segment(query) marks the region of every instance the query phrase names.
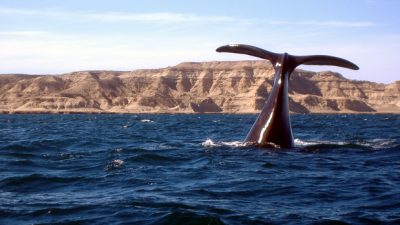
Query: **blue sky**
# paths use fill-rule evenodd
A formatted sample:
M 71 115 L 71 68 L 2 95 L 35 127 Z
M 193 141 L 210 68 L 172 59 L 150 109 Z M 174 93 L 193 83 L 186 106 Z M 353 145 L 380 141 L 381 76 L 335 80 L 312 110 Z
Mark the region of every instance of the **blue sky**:
M 250 44 L 276 52 L 287 52 L 294 55 L 321 54 L 333 55 L 351 60 L 361 68 L 358 72 L 334 67 L 301 67 L 315 71 L 330 70 L 338 72 L 351 79 L 364 80 L 387 83 L 399 80 L 398 70 L 400 47 L 400 0 L 281 0 L 277 1 L 261 0 L 240 1 L 236 0 L 204 0 L 200 1 L 178 0 L 149 0 L 145 1 L 125 0 L 26 0 L 22 1 L 8 0 L 0 0 L 0 73 L 56 74 L 82 70 L 128 70 L 172 66 L 185 61 L 237 60 L 256 59 L 249 56 L 215 52 L 216 48 L 222 45 L 234 43 Z

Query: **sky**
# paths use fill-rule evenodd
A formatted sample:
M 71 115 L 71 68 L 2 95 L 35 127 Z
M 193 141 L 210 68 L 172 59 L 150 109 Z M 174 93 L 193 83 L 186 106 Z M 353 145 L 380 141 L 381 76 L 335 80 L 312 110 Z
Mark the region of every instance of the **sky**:
M 201 62 L 206 61 L 249 60 L 258 59 L 247 55 L 214 52 L 217 47 L 228 44 L 248 44 L 279 53 L 287 52 L 293 55 L 307 55 L 318 54 L 331 55 L 347 59 L 357 64 L 361 70 L 355 71 L 336 67 L 314 66 L 300 67 L 307 70 L 320 71 L 330 70 L 338 72 L 351 79 L 388 83 L 399 80 L 400 50 L 400 1 L 396 0 L 268 0 L 149 0 L 143 1 L 133 0 L 0 0 L 0 73 L 55 74 L 86 70 L 129 70 L 166 67 L 189 61 Z

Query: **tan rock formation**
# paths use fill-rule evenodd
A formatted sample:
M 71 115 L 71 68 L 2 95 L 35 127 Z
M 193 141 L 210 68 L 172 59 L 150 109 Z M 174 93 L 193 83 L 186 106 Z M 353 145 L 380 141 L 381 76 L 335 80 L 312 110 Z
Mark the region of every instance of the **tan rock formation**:
M 274 70 L 267 61 L 240 61 L 230 62 L 182 63 L 176 66 L 160 69 L 138 70 L 129 72 L 111 71 L 91 71 L 77 72 L 55 76 L 51 75 L 0 75 L 0 112 L 8 113 L 147 113 L 256 113 L 261 109 L 272 87 Z M 400 113 L 400 81 L 387 85 L 364 81 L 348 80 L 338 73 L 328 72 L 315 72 L 296 70 L 291 76 L 289 88 L 290 108 L 292 112 L 299 113 Z

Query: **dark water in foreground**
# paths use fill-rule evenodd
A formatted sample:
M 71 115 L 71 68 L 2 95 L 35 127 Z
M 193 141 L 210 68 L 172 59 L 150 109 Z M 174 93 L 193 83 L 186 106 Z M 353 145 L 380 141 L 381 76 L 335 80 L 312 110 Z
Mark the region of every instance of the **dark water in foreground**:
M 0 115 L 0 224 L 346 224 L 400 224 L 400 115 L 293 115 L 292 119 L 296 145 L 296 149 L 276 150 L 242 146 L 239 141 L 243 139 L 255 118 L 255 115 Z

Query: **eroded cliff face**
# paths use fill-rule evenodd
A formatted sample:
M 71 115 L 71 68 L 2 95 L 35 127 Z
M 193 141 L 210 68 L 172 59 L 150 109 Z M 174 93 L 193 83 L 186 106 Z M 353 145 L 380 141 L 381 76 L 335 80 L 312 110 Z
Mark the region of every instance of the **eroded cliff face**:
M 7 113 L 39 112 L 56 113 L 189 113 L 254 113 L 259 112 L 268 96 L 273 84 L 274 68 L 266 61 L 239 61 L 233 62 L 183 63 L 176 66 L 161 69 L 139 70 L 129 72 L 109 71 L 93 71 L 77 72 L 55 76 L 49 75 L 38 76 L 24 75 L 0 75 L 0 112 Z M 387 85 L 364 81 L 358 81 L 348 80 L 339 74 L 331 72 L 315 72 L 296 70 L 291 77 L 289 85 L 290 111 L 297 113 L 362 113 L 366 112 L 391 113 L 400 113 L 400 81 Z

